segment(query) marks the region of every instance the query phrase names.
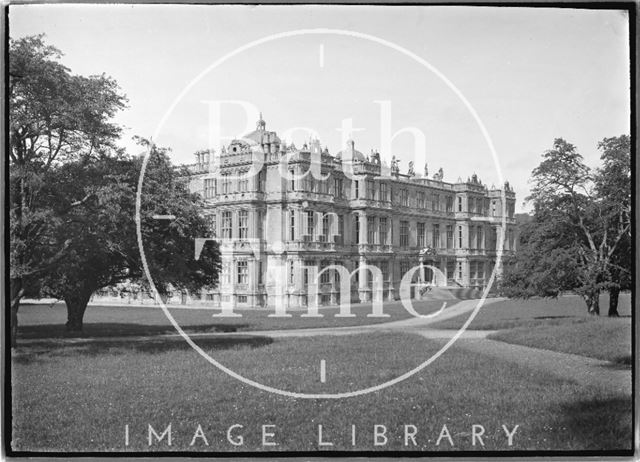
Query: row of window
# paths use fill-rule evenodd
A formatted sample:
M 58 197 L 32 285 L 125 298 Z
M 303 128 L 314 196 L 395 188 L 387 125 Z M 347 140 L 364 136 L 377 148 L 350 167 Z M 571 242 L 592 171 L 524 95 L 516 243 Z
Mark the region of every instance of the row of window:
M 220 189 L 219 193 L 224 195 L 237 192 L 243 193 L 250 191 L 250 178 L 248 175 L 249 170 L 245 170 L 243 171 L 237 172 L 238 178 L 232 179 L 231 173 L 222 173 L 220 179 L 210 178 L 204 179 L 204 198 L 214 198 L 218 193 L 218 184 L 220 185 Z M 265 171 L 260 171 L 257 176 L 257 184 L 254 184 L 256 191 L 264 191 L 265 187 Z
M 306 210 L 303 216 L 303 236 L 308 236 L 308 240 L 332 241 L 331 237 L 335 235 L 339 238 L 344 235 L 344 216 L 333 213 L 318 214 L 314 211 Z M 416 245 L 422 248 L 429 246 L 436 249 L 443 248 L 454 249 L 454 225 L 445 225 L 444 242 L 441 241 L 441 229 L 440 224 L 431 224 L 431 239 L 427 240 L 427 224 L 423 222 L 416 222 Z M 247 239 L 249 235 L 249 210 L 237 210 L 237 232 L 234 232 L 233 219 L 233 211 L 227 210 L 220 213 L 220 237 L 224 239 Z M 389 221 L 387 217 L 367 216 L 367 244 L 388 245 L 390 234 Z M 496 248 L 497 235 L 495 229 L 491 228 L 490 237 L 485 233 L 483 225 L 469 226 L 468 241 L 468 248 L 475 249 Z M 399 246 L 406 249 L 410 246 L 410 222 L 402 220 L 399 224 Z M 361 244 L 361 215 L 354 215 L 354 222 L 352 243 Z M 296 219 L 297 213 L 292 210 L 289 214 L 289 239 L 293 241 L 298 235 Z M 217 238 L 217 216 L 213 214 L 208 216 L 210 231 L 210 237 Z M 515 245 L 513 230 L 509 228 L 505 246 L 505 250 L 513 250 Z M 464 248 L 463 226 L 457 226 L 457 248 Z M 262 212 L 258 212 L 258 236 L 262 236 Z M 321 227 L 317 229 L 318 220 L 321 220 Z M 485 239 L 491 239 L 488 243 Z
M 319 284 L 340 283 L 340 274 L 336 269 L 328 269 L 332 262 L 327 261 L 321 261 L 318 263 L 313 260 L 305 260 L 303 263 L 304 267 L 302 273 L 302 281 L 303 285 L 307 285 L 311 283 L 311 277 L 310 268 L 316 267 L 319 276 Z M 386 282 L 390 281 L 390 269 L 388 260 L 387 261 L 373 262 L 368 264 L 374 266 L 380 269 L 382 277 L 382 281 Z M 296 267 L 294 261 L 289 261 L 289 275 L 288 280 L 289 284 L 295 284 Z M 402 260 L 400 264 L 402 274 L 410 269 L 412 265 L 409 261 Z M 351 281 L 356 288 L 359 284 L 359 272 L 355 271 Z M 369 279 L 369 285 L 373 284 L 371 276 Z
M 414 202 L 410 196 L 407 187 L 391 192 L 392 204 L 436 211 L 454 212 L 454 196 L 435 193 L 429 194 L 425 191 L 417 191 Z M 291 178 L 289 184 L 289 191 L 299 191 L 331 194 L 338 198 L 344 198 L 344 178 L 333 178 L 333 182 L 317 180 L 312 175 L 308 175 L 301 179 L 295 180 L 294 170 L 290 170 Z M 366 195 L 361 195 L 360 188 L 361 180 L 355 180 L 354 185 L 354 198 L 364 198 L 386 202 L 388 198 L 388 184 L 366 179 Z M 221 194 L 229 194 L 235 192 L 249 192 L 249 177 L 232 180 L 228 174 L 222 174 L 220 180 Z M 469 213 L 484 214 L 489 206 L 489 199 L 471 196 L 467 198 L 467 208 Z M 204 198 L 211 198 L 216 197 L 218 180 L 209 178 L 204 180 Z M 265 172 L 261 171 L 258 175 L 257 191 L 264 191 L 264 178 Z M 491 204 L 491 216 L 500 216 L 497 207 L 497 201 L 493 200 Z M 464 212 L 463 197 L 457 196 L 457 212 Z M 515 211 L 515 204 L 510 202 L 507 206 L 507 215 L 512 218 Z M 239 173 L 239 175 L 246 174 L 249 170 Z
M 419 221 L 416 225 L 416 245 L 421 248 L 429 246 L 435 249 L 445 248 L 450 249 L 454 249 L 454 225 L 446 225 L 445 229 L 444 242 L 441 241 L 441 229 L 440 224 L 433 224 L 431 228 L 431 239 L 427 240 L 427 230 L 426 223 Z M 474 227 L 470 226 L 469 233 L 468 248 L 475 249 L 485 249 L 485 244 L 483 237 L 483 226 Z M 410 245 L 410 225 L 409 221 L 400 221 L 399 232 L 399 246 L 407 249 Z M 374 217 L 369 217 L 368 226 L 368 243 L 376 243 Z M 463 227 L 458 225 L 458 239 L 457 248 L 464 248 L 463 231 Z M 387 235 L 385 230 L 384 236 L 384 240 L 380 239 L 379 243 L 386 243 L 386 239 Z M 386 217 L 383 222 L 386 229 Z M 495 239 L 492 246 L 491 248 L 495 248 Z
M 234 211 L 228 210 L 222 211 L 220 214 L 220 237 L 224 239 L 233 239 L 231 238 L 246 239 L 249 237 L 249 210 L 236 210 L 237 216 L 236 226 L 234 229 L 233 216 Z M 218 238 L 217 214 L 212 214 L 207 216 L 208 224 L 210 233 L 209 237 L 214 238 Z M 258 236 L 262 236 L 262 212 L 258 211 Z M 233 232 L 235 228 L 238 232 Z
M 308 210 L 303 213 L 303 225 L 302 234 L 310 240 L 330 241 L 331 236 L 336 235 L 340 238 L 344 233 L 344 219 L 343 215 L 338 215 L 334 213 L 329 213 L 319 214 L 313 211 Z M 289 211 L 289 240 L 295 240 L 298 233 L 296 219 L 296 210 Z M 320 229 L 316 230 L 318 222 L 319 219 L 321 223 Z M 336 225 L 336 217 L 337 219 L 337 228 Z
M 428 210 L 453 212 L 454 197 L 451 195 L 441 195 L 437 193 L 433 193 L 429 194 L 425 191 L 416 191 L 415 202 L 410 196 L 408 188 L 400 188 L 398 189 L 390 189 L 391 193 L 391 200 L 392 204 L 408 207 L 415 207 Z M 360 190 L 361 179 L 354 182 L 354 198 L 363 198 L 385 202 L 389 201 L 388 192 L 389 189 L 387 183 L 376 182 L 372 180 L 365 180 L 366 186 L 366 195 L 361 197 Z
M 388 245 L 389 243 L 388 239 L 390 234 L 389 231 L 389 222 L 387 217 L 381 217 L 367 216 L 367 243 L 372 244 Z M 360 216 L 355 214 L 354 219 L 353 238 L 352 242 L 359 244 L 361 243 L 360 235 L 361 233 L 360 226 Z M 378 225 L 376 228 L 376 221 L 377 220 Z
M 303 260 L 302 283 L 306 286 L 312 282 L 311 268 L 315 267 L 321 284 L 340 283 L 340 273 L 336 270 L 327 268 L 333 263 L 325 260 L 319 262 L 312 260 Z M 249 284 L 249 269 L 247 260 L 237 260 L 235 264 L 235 283 L 240 284 Z M 479 261 L 469 261 L 469 276 L 471 280 L 484 280 L 485 274 L 485 262 Z M 456 279 L 456 269 L 458 281 L 463 279 L 463 271 L 462 262 L 456 262 L 449 259 L 446 264 L 447 279 Z M 369 264 L 380 269 L 383 282 L 390 282 L 390 266 L 388 261 L 370 262 Z M 294 284 L 298 270 L 294 261 L 288 261 L 288 284 Z M 407 260 L 401 260 L 399 264 L 400 276 L 405 275 L 415 266 L 415 262 Z M 262 262 L 258 262 L 258 283 L 262 285 Z M 357 287 L 359 283 L 359 272 L 355 271 L 352 280 L 352 284 Z M 227 271 L 223 276 L 224 282 L 231 283 L 231 272 Z M 373 278 L 368 276 L 368 286 L 372 286 Z M 493 270 L 489 267 L 489 273 Z M 413 276 L 417 278 L 417 273 Z
M 235 281 L 237 284 L 241 284 L 245 285 L 249 283 L 249 268 L 247 260 L 236 260 L 235 263 Z M 229 271 L 230 267 L 226 267 L 226 271 L 222 271 L 222 282 L 228 284 L 232 284 L 231 277 L 232 271 Z M 258 261 L 258 284 L 263 284 L 263 266 L 261 261 Z

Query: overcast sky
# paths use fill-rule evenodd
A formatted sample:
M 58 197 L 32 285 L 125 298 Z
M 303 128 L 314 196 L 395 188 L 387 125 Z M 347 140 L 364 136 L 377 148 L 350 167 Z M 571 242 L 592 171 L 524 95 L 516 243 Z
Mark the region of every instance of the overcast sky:
M 211 100 L 243 100 L 262 112 L 268 128 L 281 134 L 295 127 L 311 127 L 334 155 L 342 149 L 341 120 L 352 118 L 356 148 L 368 155 L 371 149 L 381 149 L 381 100 L 390 105 L 392 133 L 410 126 L 424 134 L 430 175 L 442 166 L 448 182 L 477 173 L 486 184 L 498 183 L 497 169 L 481 130 L 462 100 L 446 82 L 459 91 L 480 116 L 495 146 L 502 175 L 516 188 L 518 211 L 527 192 L 530 173 L 557 136 L 575 144 L 591 166 L 598 165 L 597 141 L 629 132 L 629 62 L 627 17 L 624 11 L 474 7 L 304 6 L 30 5 L 10 6 L 10 36 L 14 38 L 45 32 L 47 42 L 63 50 L 63 63 L 80 75 L 105 73 L 115 78 L 129 98 L 129 108 L 117 117 L 126 128 L 124 145 L 133 149 L 132 135 L 153 136 L 159 144 L 173 148 L 176 162 L 193 162 L 193 151 L 209 146 Z M 336 33 L 312 33 L 274 39 L 236 54 L 194 82 L 195 78 L 220 58 L 252 41 L 289 31 L 323 28 L 356 32 L 377 38 L 378 42 Z M 254 125 L 237 106 L 226 104 L 222 112 L 222 135 L 239 135 Z M 391 152 L 400 158 L 401 172 L 414 157 L 414 136 L 405 132 L 394 139 Z M 299 147 L 309 136 L 299 129 L 290 137 Z M 400 49 L 419 56 L 434 69 L 423 66 Z M 173 102 L 191 84 L 169 114 Z

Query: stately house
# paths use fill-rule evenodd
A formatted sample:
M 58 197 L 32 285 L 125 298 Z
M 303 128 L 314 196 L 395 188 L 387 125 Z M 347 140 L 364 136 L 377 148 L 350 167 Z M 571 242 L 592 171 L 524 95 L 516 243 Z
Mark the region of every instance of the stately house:
M 515 252 L 514 224 L 515 195 L 507 182 L 502 188 L 488 188 L 474 175 L 465 181 L 445 182 L 442 168 L 429 179 L 426 165 L 424 175 L 416 175 L 411 164 L 408 173 L 400 173 L 396 160 L 386 167 L 376 151 L 367 156 L 356 150 L 352 141 L 339 153 L 332 155 L 316 139 L 299 148 L 287 145 L 272 131 L 267 131 L 262 115 L 254 131 L 232 142 L 218 153 L 204 151 L 196 153 L 197 162 L 190 166 L 190 189 L 201 193 L 206 203 L 204 213 L 210 221 L 211 238 L 221 242 L 222 270 L 219 287 L 202 294 L 202 301 L 228 307 L 284 305 L 288 307 L 305 307 L 313 299 L 319 304 L 337 304 L 340 300 L 339 272 L 334 270 L 317 273 L 332 265 L 343 265 L 350 273 L 351 301 L 389 300 L 398 298 L 400 280 L 412 267 L 424 265 L 413 277 L 417 289 L 412 294 L 419 296 L 420 283 L 451 287 L 485 288 L 495 265 L 503 220 L 503 209 L 507 212 L 504 240 L 504 254 Z M 372 274 L 364 265 L 378 267 L 382 276 L 382 284 L 374 284 Z M 428 266 L 439 269 L 438 276 Z

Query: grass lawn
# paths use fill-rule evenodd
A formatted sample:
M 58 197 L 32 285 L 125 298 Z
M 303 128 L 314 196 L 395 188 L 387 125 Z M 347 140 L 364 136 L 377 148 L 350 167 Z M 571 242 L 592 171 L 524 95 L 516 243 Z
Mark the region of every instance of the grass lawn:
M 335 444 L 329 450 L 519 450 L 624 449 L 632 447 L 631 397 L 617 395 L 462 349 L 454 346 L 426 369 L 396 386 L 360 397 L 337 400 L 304 400 L 278 396 L 252 388 L 215 369 L 183 343 L 166 341 L 158 344 L 137 342 L 115 344 L 19 346 L 12 359 L 13 448 L 19 450 L 114 451 L 195 450 L 199 451 L 318 450 L 318 424 L 323 425 L 323 438 Z M 416 366 L 439 348 L 440 343 L 414 335 L 374 333 L 340 337 L 330 336 L 276 340 L 257 338 L 199 340 L 201 346 L 222 363 L 259 382 L 292 391 L 319 392 L 346 391 L 383 382 Z M 167 446 L 165 441 L 147 446 L 148 424 L 159 432 L 172 425 L 172 447 Z M 261 444 L 261 425 L 271 425 L 277 447 L 266 447 Z M 227 429 L 234 424 L 244 425 L 233 432 L 244 437 L 243 446 L 234 446 L 226 440 Z M 374 425 L 386 426 L 387 444 L 374 446 Z M 472 446 L 472 424 L 484 427 L 483 445 Z M 405 447 L 404 425 L 416 426 L 415 447 L 410 439 Z M 510 447 L 501 425 L 519 426 Z M 446 439 L 435 445 L 444 424 L 449 429 L 454 446 Z M 326 359 L 327 382 L 319 382 L 319 360 Z M 197 425 L 201 425 L 209 446 L 200 438 L 190 447 Z M 130 425 L 130 446 L 125 446 L 124 425 Z M 356 426 L 356 446 L 351 446 L 352 425 Z
M 560 324 L 568 320 L 594 318 L 587 313 L 586 305 L 580 296 L 563 296 L 556 299 L 543 299 L 539 298 L 526 300 L 510 299 L 489 304 L 481 308 L 468 329 L 494 330 L 507 329 L 515 327 L 533 327 Z M 433 324 L 433 328 L 452 329 L 459 329 L 468 318 L 468 313 L 457 317 Z M 631 313 L 631 298 L 629 293 L 620 295 L 618 312 L 623 317 L 629 317 Z M 599 318 L 605 318 L 608 305 L 608 296 L 604 293 L 600 298 L 600 305 L 602 314 Z
M 489 338 L 515 344 L 591 357 L 631 366 L 632 361 L 631 352 L 631 323 L 628 318 L 614 319 L 592 319 L 586 318 L 582 320 L 576 320 L 555 325 L 545 326 L 539 326 L 532 328 L 516 328 L 508 330 L 503 330 L 489 336 Z
M 510 343 L 591 357 L 631 365 L 631 294 L 622 294 L 619 301 L 620 318 L 608 318 L 605 313 L 608 308 L 608 295 L 601 296 L 600 305 L 605 315 L 593 316 L 587 314 L 585 305 L 580 297 L 568 296 L 555 299 L 516 300 L 507 300 L 483 307 L 468 328 L 500 331 L 488 337 Z M 433 325 L 434 328 L 459 328 L 469 316 L 460 316 Z
M 333 316 L 339 312 L 339 307 L 321 308 L 322 318 L 310 318 L 300 317 L 307 311 L 291 311 L 291 318 L 279 318 L 267 317 L 273 310 L 235 310 L 243 317 L 233 318 L 212 318 L 213 314 L 221 312 L 217 309 L 170 309 L 171 313 L 182 328 L 188 332 L 237 332 L 262 330 L 351 326 L 379 323 L 405 319 L 412 316 L 402 307 L 401 302 L 389 302 L 384 304 L 384 313 L 390 316 L 385 318 L 367 317 L 371 312 L 371 305 L 352 305 L 351 312 L 357 316 L 350 318 L 340 318 Z M 176 332 L 160 308 L 156 306 L 89 306 L 85 314 L 83 337 L 111 337 L 133 335 L 150 335 Z M 66 308 L 62 302 L 54 305 L 24 305 L 19 308 L 19 338 L 44 338 L 65 337 Z M 443 304 L 438 301 L 414 301 L 413 306 L 421 315 L 437 311 Z M 453 306 L 458 301 L 447 301 L 447 307 Z

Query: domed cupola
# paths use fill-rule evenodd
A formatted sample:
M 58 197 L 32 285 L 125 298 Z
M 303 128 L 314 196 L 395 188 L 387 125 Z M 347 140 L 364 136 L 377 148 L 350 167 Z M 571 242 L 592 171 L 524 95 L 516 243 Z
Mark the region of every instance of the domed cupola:
M 335 157 L 342 159 L 346 161 L 365 162 L 367 158 L 360 151 L 355 150 L 355 142 L 351 139 L 347 141 L 347 145 L 345 149 L 339 152 Z
M 263 146 L 266 144 L 273 144 L 277 146 L 279 145 L 281 141 L 275 132 L 270 132 L 266 131 L 266 123 L 263 118 L 260 112 L 260 117 L 256 124 L 256 130 L 243 136 L 242 139 L 247 142 L 251 144 L 255 144 Z M 266 149 L 271 153 L 271 149 L 270 147 Z

